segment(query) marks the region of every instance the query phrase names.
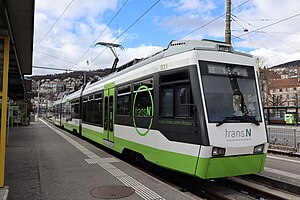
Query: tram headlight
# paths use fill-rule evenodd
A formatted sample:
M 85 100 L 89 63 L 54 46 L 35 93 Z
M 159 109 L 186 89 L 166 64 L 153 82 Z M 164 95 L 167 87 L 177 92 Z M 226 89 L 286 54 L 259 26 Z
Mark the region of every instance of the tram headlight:
M 224 156 L 225 154 L 225 148 L 215 147 L 213 147 L 212 154 L 212 156 Z
M 254 155 L 255 154 L 259 154 L 263 152 L 264 148 L 264 144 L 260 144 L 260 145 L 255 146 L 253 150 Z

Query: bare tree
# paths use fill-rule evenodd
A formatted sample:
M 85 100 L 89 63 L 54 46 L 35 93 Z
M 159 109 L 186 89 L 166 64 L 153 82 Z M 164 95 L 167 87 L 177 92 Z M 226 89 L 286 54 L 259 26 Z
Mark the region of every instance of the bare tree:
M 285 99 L 281 96 L 283 95 L 276 95 L 268 93 L 267 96 L 266 105 L 269 106 L 284 106 L 287 101 L 287 99 Z
M 268 92 L 269 94 L 268 88 L 270 80 L 268 78 L 269 71 L 268 68 L 270 65 L 269 66 L 269 61 L 264 57 L 256 57 L 256 61 L 257 69 L 259 72 L 259 84 L 262 101 L 263 106 L 268 106 Z
M 295 93 L 296 94 L 293 94 L 290 96 L 290 100 L 293 104 L 293 106 L 297 106 L 298 108 L 300 100 L 300 95 L 297 94 L 299 93 Z
M 258 56 L 256 58 L 255 56 L 256 62 L 256 64 L 259 69 L 269 68 L 271 66 L 269 61 L 266 57 Z

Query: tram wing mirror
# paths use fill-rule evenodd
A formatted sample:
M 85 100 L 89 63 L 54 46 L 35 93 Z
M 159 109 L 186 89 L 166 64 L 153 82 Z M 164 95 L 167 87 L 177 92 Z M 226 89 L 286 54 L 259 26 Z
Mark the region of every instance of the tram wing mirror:
M 180 91 L 180 103 L 182 104 L 186 104 L 187 103 L 186 100 L 186 88 L 181 88 Z
M 188 90 L 185 88 L 181 88 L 179 92 L 180 100 L 180 104 L 190 106 L 194 105 L 195 104 L 191 104 L 189 97 L 188 99 L 189 95 L 188 93 L 187 95 Z

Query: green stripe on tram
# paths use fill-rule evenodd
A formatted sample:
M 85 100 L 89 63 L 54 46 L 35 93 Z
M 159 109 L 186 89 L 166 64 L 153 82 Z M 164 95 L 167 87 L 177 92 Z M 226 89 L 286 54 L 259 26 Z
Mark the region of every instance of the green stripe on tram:
M 64 128 L 70 131 L 73 131 L 75 129 L 78 133 L 79 131 L 79 127 L 75 125 L 68 123 L 63 123 L 61 124 L 65 127 Z
M 145 159 L 160 166 L 174 170 L 189 174 L 194 175 L 196 163 L 197 161 L 197 157 L 187 155 L 158 149 L 144 145 L 129 141 L 121 138 L 115 137 L 114 146 L 113 150 L 114 150 L 120 153 L 126 148 L 144 155 Z M 103 140 L 104 134 L 82 127 L 82 135 L 100 144 L 103 144 Z
M 109 89 L 114 87 L 115 86 L 115 82 L 110 82 L 112 83 L 109 83 L 105 85 L 104 84 L 104 89 Z
M 220 178 L 222 177 L 233 176 L 251 174 L 262 172 L 263 170 L 266 157 L 266 154 L 258 154 L 256 155 L 252 155 L 238 156 L 230 157 L 208 158 L 199 158 L 198 166 L 197 167 L 196 173 L 195 175 L 199 177 L 204 179 L 215 178 Z
M 124 147 L 137 152 L 143 154 L 144 158 L 147 160 L 160 166 L 182 172 L 187 174 L 194 175 L 195 168 L 197 160 L 197 157 L 168 151 L 158 149 L 140 144 L 126 140 L 116 137 L 115 138 L 115 150 L 121 153 Z
M 82 136 L 83 136 L 100 144 L 103 144 L 103 138 L 104 134 L 101 133 L 96 131 L 91 130 L 87 128 L 82 127 Z
M 263 170 L 266 157 L 266 154 L 249 155 L 241 156 L 228 157 L 208 158 L 199 158 L 197 163 L 197 157 L 158 149 L 126 140 L 121 138 L 115 137 L 114 150 L 120 153 L 126 148 L 131 150 L 142 154 L 146 160 L 160 166 L 177 171 L 202 178 L 204 179 L 217 178 L 247 174 L 250 174 L 262 172 Z M 103 144 L 103 138 L 104 134 L 96 131 L 91 130 L 87 128 L 82 128 L 83 136 L 88 138 L 100 144 Z

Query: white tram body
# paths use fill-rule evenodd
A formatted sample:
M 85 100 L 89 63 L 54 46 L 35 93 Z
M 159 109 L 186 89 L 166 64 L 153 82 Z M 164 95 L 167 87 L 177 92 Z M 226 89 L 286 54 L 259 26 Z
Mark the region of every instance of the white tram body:
M 234 51 L 230 45 L 218 42 L 208 41 L 172 41 L 166 49 L 151 56 L 131 66 L 127 64 L 120 67 L 118 71 L 97 82 L 88 85 L 84 88 L 55 102 L 55 111 L 60 112 L 55 114 L 55 123 L 121 153 L 131 151 L 143 156 L 147 160 L 161 166 L 205 179 L 256 173 L 263 171 L 267 149 L 267 137 L 260 97 L 254 59 L 250 55 Z

